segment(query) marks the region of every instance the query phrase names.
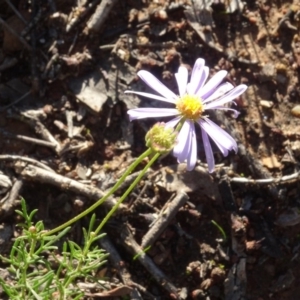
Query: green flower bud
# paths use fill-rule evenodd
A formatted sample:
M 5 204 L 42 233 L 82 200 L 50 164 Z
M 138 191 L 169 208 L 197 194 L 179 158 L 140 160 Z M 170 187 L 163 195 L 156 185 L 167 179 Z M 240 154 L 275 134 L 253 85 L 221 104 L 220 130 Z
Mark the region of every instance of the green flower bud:
M 28 229 L 29 232 L 33 234 L 37 232 L 37 230 L 35 226 L 30 226 Z
M 146 135 L 146 146 L 150 148 L 154 151 L 163 154 L 165 154 L 171 151 L 174 147 L 176 143 L 177 135 L 178 134 L 173 128 L 169 128 L 165 126 L 165 123 L 161 122 L 163 123 L 158 123 L 153 126 L 148 132 Z

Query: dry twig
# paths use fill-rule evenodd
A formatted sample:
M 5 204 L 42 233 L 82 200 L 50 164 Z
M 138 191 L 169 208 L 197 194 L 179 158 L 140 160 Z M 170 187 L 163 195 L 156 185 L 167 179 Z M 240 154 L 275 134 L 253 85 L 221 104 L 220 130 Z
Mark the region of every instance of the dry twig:
M 27 22 L 24 18 L 20 13 L 11 2 L 10 0 L 5 0 L 6 2 L 14 12 L 21 21 L 25 24 L 27 24 Z
M 98 6 L 95 12 L 88 22 L 87 25 L 87 29 L 88 27 L 89 31 L 98 32 L 101 30 L 102 26 L 107 18 L 108 18 L 110 12 L 113 7 L 118 1 L 116 0 L 102 0 L 100 4 Z
M 72 111 L 66 110 L 65 114 L 66 116 L 67 123 L 68 129 L 68 136 L 69 138 L 73 138 L 73 130 L 74 126 L 73 125 L 73 121 L 74 113 Z
M 278 184 L 291 181 L 295 181 L 299 179 L 300 179 L 300 172 L 298 172 L 278 178 L 257 179 L 252 179 L 235 177 L 230 179 L 231 182 L 239 183 L 252 184 L 268 185 L 269 184 Z
M 21 179 L 17 179 L 14 183 L 12 187 L 8 198 L 1 206 L 0 215 L 5 217 L 12 213 L 14 210 L 16 205 L 16 201 L 23 186 L 23 182 Z
M 7 105 L 2 107 L 0 107 L 0 111 L 4 111 L 8 109 L 8 108 L 13 106 L 19 102 L 24 99 L 31 94 L 31 91 L 30 91 L 26 93 L 14 101 Z M 16 62 L 17 64 L 17 61 Z
M 38 120 L 36 116 L 31 115 L 31 113 L 27 112 L 20 112 L 22 116 L 17 115 L 13 115 L 10 117 L 17 119 L 30 125 L 35 131 L 35 132 L 45 140 L 53 144 L 54 145 L 54 149 L 58 155 L 62 151 L 60 143 L 54 138 L 54 137 L 46 127 Z
M 3 130 L 0 130 L 0 135 L 1 135 L 8 138 L 15 139 L 30 143 L 46 147 L 49 147 L 54 149 L 56 146 L 56 144 L 42 140 L 33 138 L 27 136 L 16 134 L 11 133 Z
M 176 196 L 168 206 L 165 211 L 162 212 L 156 220 L 152 227 L 150 229 L 145 235 L 142 240 L 142 242 L 141 247 L 144 249 L 149 246 L 152 246 L 154 242 L 158 239 L 161 234 L 166 228 L 170 223 L 173 218 L 174 218 L 178 211 L 186 202 L 189 198 L 187 194 L 183 191 L 179 191 L 179 192 Z
M 44 139 L 54 144 L 55 146 L 55 148 L 54 148 L 57 153 L 60 153 L 61 149 L 61 145 L 59 143 L 48 130 L 39 120 L 35 120 L 35 124 L 34 128 L 37 134 L 41 135 Z
M 0 24 L 2 25 L 13 35 L 24 45 L 26 49 L 30 51 L 31 49 L 31 47 L 23 37 L 22 37 L 13 29 L 0 17 Z
M 102 191 L 92 186 L 85 185 L 77 181 L 49 171 L 30 165 L 20 164 L 16 164 L 15 167 L 16 172 L 20 174 L 24 179 L 36 181 L 44 184 L 48 184 L 53 185 L 63 190 L 69 191 L 86 196 L 86 197 L 95 201 L 99 200 L 101 198 L 105 195 Z M 103 204 L 104 208 L 111 209 L 116 203 L 115 199 L 110 196 Z M 126 208 L 124 205 L 120 205 L 119 210 Z
M 87 14 L 98 4 L 99 0 L 94 0 L 83 10 L 81 14 L 77 14 L 74 18 L 73 17 L 67 25 L 66 30 L 66 32 L 70 32 Z M 80 7 L 77 7 L 77 11 L 81 11 L 81 7 L 82 7 L 86 4 L 86 0 L 83 4 L 82 2 Z
M 121 232 L 121 239 L 118 241 L 133 255 L 137 255 L 137 259 L 147 270 L 150 274 L 170 295 L 170 299 L 179 299 L 176 288 L 169 280 L 166 276 L 154 263 L 151 259 L 137 243 L 131 233 L 129 229 L 124 225 Z
M 20 161 L 31 164 L 31 165 L 36 166 L 40 168 L 44 169 L 50 172 L 54 173 L 54 169 L 53 171 L 51 168 L 44 164 L 34 159 L 23 156 L 13 155 L 0 155 L 0 160 L 12 161 L 16 161 L 16 162 Z

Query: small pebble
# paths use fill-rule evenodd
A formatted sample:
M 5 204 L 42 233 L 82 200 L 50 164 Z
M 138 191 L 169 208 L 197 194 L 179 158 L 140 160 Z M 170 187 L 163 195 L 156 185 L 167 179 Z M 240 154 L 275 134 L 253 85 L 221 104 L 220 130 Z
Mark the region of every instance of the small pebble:
M 245 77 L 241 77 L 241 83 L 248 84 L 249 82 L 248 78 Z
M 75 206 L 79 208 L 83 207 L 84 203 L 81 199 L 75 199 L 73 203 L 74 205 Z
M 248 19 L 250 23 L 255 24 L 257 23 L 257 18 L 255 17 L 249 17 Z
M 159 10 L 154 13 L 154 17 L 163 21 L 167 20 L 168 18 L 167 12 L 164 10 L 161 9 Z
M 266 76 L 264 77 L 270 78 L 274 77 L 276 74 L 276 69 L 273 63 L 266 63 L 263 67 L 262 66 L 261 75 Z
M 291 114 L 296 117 L 300 118 L 300 105 L 297 105 L 291 110 Z
M 274 104 L 272 101 L 265 100 L 261 100 L 260 103 L 261 106 L 267 108 L 272 108 Z
M 275 80 L 281 84 L 286 84 L 286 83 L 288 79 L 285 75 L 281 74 L 277 74 Z

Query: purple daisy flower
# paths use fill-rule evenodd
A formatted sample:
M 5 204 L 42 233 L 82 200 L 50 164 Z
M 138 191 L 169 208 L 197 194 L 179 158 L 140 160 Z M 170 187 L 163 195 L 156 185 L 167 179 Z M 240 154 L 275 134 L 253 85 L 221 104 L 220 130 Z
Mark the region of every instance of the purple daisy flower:
M 174 148 L 173 153 L 180 163 L 187 161 L 187 170 L 192 170 L 195 166 L 197 158 L 197 147 L 195 131 L 195 122 L 200 126 L 209 172 L 213 172 L 215 164 L 214 158 L 210 142 L 210 138 L 216 144 L 224 156 L 227 156 L 230 150 L 237 152 L 237 145 L 235 140 L 225 131 L 209 119 L 205 112 L 212 109 L 232 110 L 236 118 L 239 114 L 236 110 L 229 108 L 223 105 L 234 100 L 246 90 L 247 86 L 243 84 L 235 87 L 229 83 L 221 83 L 227 74 L 227 71 L 223 70 L 218 72 L 205 84 L 209 74 L 209 68 L 205 65 L 205 61 L 199 57 L 196 61 L 191 74 L 190 82 L 188 82 L 188 70 L 181 66 L 175 76 L 178 86 L 179 92 L 179 96 L 175 94 L 170 90 L 149 72 L 144 70 L 138 71 L 138 76 L 151 88 L 162 96 L 143 92 L 125 91 L 125 93 L 132 93 L 157 100 L 174 104 L 176 108 L 140 108 L 128 110 L 128 114 L 131 120 L 153 117 L 165 117 L 174 116 L 175 118 L 165 124 L 174 127 L 181 121 L 185 121 L 178 135 L 178 142 Z

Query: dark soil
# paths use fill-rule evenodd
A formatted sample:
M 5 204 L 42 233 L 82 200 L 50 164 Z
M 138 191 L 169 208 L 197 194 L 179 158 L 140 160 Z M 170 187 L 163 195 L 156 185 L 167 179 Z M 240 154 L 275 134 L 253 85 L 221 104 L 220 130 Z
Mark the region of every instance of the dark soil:
M 143 120 L 130 123 L 126 111 L 137 106 L 159 107 L 161 103 L 123 93 L 127 89 L 148 90 L 135 74 L 142 69 L 149 70 L 170 88 L 177 92 L 174 74 L 182 63 L 191 70 L 196 59 L 202 57 L 210 68 L 210 76 L 222 69 L 229 71 L 226 80 L 235 85 L 243 83 L 249 86 L 247 91 L 235 101 L 241 114 L 236 120 L 230 114 L 212 115 L 214 120 L 237 139 L 240 151 L 225 158 L 215 148 L 216 170 L 211 176 L 207 175 L 204 153 L 200 136 L 198 136 L 198 167 L 189 176 L 170 154 L 158 162 L 124 203 L 125 209 L 117 214 L 104 228 L 118 253 L 130 279 L 139 286 L 140 299 L 265 299 L 300 300 L 300 213 L 300 188 L 299 184 L 300 134 L 299 74 L 300 66 L 300 6 L 298 1 L 240 1 L 140 0 L 108 1 L 113 7 L 107 16 L 102 15 L 104 22 L 98 30 L 91 28 L 90 22 L 100 1 L 90 6 L 82 1 L 10 0 L 25 22 L 20 19 L 7 3 L 0 3 L 2 21 L 0 59 L 0 93 L 1 173 L 12 181 L 10 188 L 0 185 L 1 199 L 0 215 L 3 228 L 14 226 L 19 220 L 14 212 L 21 197 L 25 198 L 30 209 L 39 208 L 37 218 L 44 221 L 46 228 L 50 229 L 66 221 L 93 203 L 96 199 L 83 192 L 79 193 L 41 178 L 27 176 L 17 167 L 22 158 L 32 158 L 48 166 L 58 174 L 103 191 L 107 190 L 145 149 L 144 135 L 157 120 Z M 134 252 L 126 243 L 124 236 L 130 235 L 140 245 L 151 224 L 182 190 L 190 197 L 146 254 L 176 289 L 175 293 L 162 282 L 157 282 L 154 275 L 137 260 L 133 260 Z M 118 285 L 127 284 L 112 259 L 100 273 Z M 72 230 L 70 237 L 80 244 L 82 227 L 88 224 L 88 217 L 78 222 Z M 1 237 L 0 254 L 8 254 L 13 236 Z M 17 180 L 23 183 L 7 209 L 5 202 Z M 97 215 L 99 221 L 108 210 L 99 207 Z M 45 145 L 21 138 L 25 136 L 49 143 Z M 258 181 L 267 178 L 275 180 L 266 184 Z M 224 236 L 215 224 L 224 228 Z

